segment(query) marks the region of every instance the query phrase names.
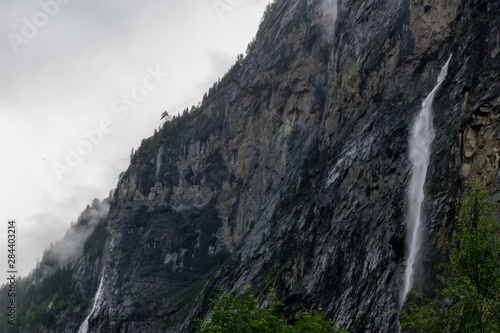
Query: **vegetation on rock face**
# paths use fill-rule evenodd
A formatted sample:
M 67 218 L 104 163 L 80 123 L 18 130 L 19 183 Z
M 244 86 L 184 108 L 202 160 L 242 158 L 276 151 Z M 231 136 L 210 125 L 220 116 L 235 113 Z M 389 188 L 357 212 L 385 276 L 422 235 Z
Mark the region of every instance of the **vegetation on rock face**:
M 449 263 L 446 267 L 450 273 L 449 277 L 442 278 L 444 289 L 438 291 L 438 297 L 443 298 L 440 303 L 418 295 L 421 305 L 415 304 L 410 305 L 409 310 L 400 312 L 402 316 L 402 327 L 421 330 L 425 332 L 500 332 L 500 222 L 498 218 L 499 208 L 498 203 L 488 200 L 488 193 L 475 185 L 465 197 L 460 208 L 456 228 L 455 242 L 447 245 L 450 252 Z
M 89 260 L 93 260 L 101 257 L 104 247 L 107 236 L 108 236 L 106 228 L 106 219 L 102 219 L 95 225 L 94 229 L 90 235 L 84 243 L 83 252 L 87 255 Z
M 64 315 L 70 315 L 76 318 L 83 318 L 85 315 L 84 311 L 89 304 L 82 296 L 80 287 L 77 283 L 75 277 L 75 263 L 82 255 L 86 257 L 88 261 L 94 260 L 101 256 L 107 235 L 106 228 L 107 215 L 102 208 L 108 203 L 94 199 L 91 206 L 87 206 L 76 222 L 72 224 L 65 237 L 45 250 L 42 258 L 30 274 L 26 277 L 21 277 L 16 280 L 15 296 L 16 310 L 16 316 L 15 325 L 10 325 L 5 311 L 0 311 L 0 333 L 51 331 L 56 332 L 60 330 L 60 318 Z M 7 305 L 12 298 L 8 295 L 9 285 L 5 284 L 0 287 L 0 304 Z
M 166 121 L 159 130 L 155 130 L 153 136 L 142 140 L 140 147 L 130 155 L 131 164 L 135 164 L 141 160 L 146 160 L 157 150 L 159 145 L 165 137 L 178 135 L 199 111 L 199 107 L 192 106 L 190 110 L 187 108 L 183 110 L 182 114 L 173 116 L 171 120 Z
M 296 322 L 292 325 L 287 325 L 286 321 L 283 315 L 280 311 L 284 304 L 276 301 L 276 295 L 271 288 L 263 308 L 258 306 L 258 301 L 248 288 L 238 296 L 224 295 L 219 295 L 213 302 L 214 309 L 211 315 L 205 320 L 198 320 L 200 326 L 200 332 L 207 333 L 234 332 L 247 333 L 256 332 L 297 333 L 345 333 L 347 332 L 334 326 L 332 321 L 323 317 L 322 313 L 318 311 L 309 312 L 304 309 L 300 314 Z
M 209 99 L 217 94 L 221 90 L 228 85 L 234 80 L 235 80 L 240 69 L 243 63 L 244 58 L 243 54 L 238 54 L 236 62 L 232 65 L 228 71 L 224 74 L 222 78 L 221 78 L 213 84 L 211 88 L 209 88 L 208 92 L 204 94 L 201 105 L 204 105 L 207 101 Z
M 247 46 L 246 53 L 247 54 L 251 53 L 255 48 L 256 44 L 257 36 L 261 35 L 268 27 L 270 23 L 276 15 L 281 7 L 288 1 L 286 0 L 274 0 L 267 5 L 264 13 L 260 21 L 257 34 L 251 41 Z
M 273 0 L 272 2 L 266 5 L 266 8 L 262 18 L 259 24 L 259 31 L 265 29 L 267 24 L 270 22 L 277 12 L 277 10 L 280 6 L 286 2 L 286 0 Z
M 84 304 L 83 300 L 75 283 L 72 278 L 73 270 L 67 266 L 62 268 L 58 268 L 52 273 L 37 283 L 33 283 L 28 279 L 21 279 L 17 281 L 16 290 L 16 325 L 9 325 L 3 310 L 0 316 L 0 331 L 5 333 L 18 332 L 31 332 L 42 329 L 53 329 L 57 327 L 57 315 L 65 311 L 70 306 L 78 306 Z M 2 287 L 0 298 L 3 304 L 8 304 L 7 293 Z
M 238 54 L 236 61 L 225 74 L 214 83 L 203 96 L 202 100 L 197 107 L 193 106 L 190 110 L 186 108 L 180 115 L 174 115 L 173 118 L 165 122 L 159 130 L 155 130 L 154 135 L 141 141 L 141 145 L 136 151 L 132 150 L 130 157 L 131 164 L 135 164 L 140 160 L 145 160 L 152 154 L 165 137 L 179 134 L 189 121 L 193 119 L 195 114 L 212 98 L 232 82 L 236 80 L 240 69 L 243 64 L 244 54 Z M 277 14 L 278 10 L 287 0 L 274 0 L 268 4 L 259 25 L 258 33 L 265 30 L 267 25 L 271 22 L 273 17 Z M 254 37 L 247 47 L 247 54 L 251 52 L 255 45 L 256 38 Z

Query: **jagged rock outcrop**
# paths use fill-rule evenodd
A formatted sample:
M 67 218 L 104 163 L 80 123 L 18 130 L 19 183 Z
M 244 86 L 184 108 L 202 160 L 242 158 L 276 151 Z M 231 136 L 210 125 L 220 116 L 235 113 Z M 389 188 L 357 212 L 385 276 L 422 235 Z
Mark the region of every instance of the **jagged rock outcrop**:
M 435 82 L 440 68 L 453 52 L 448 76 L 436 98 L 435 117 L 436 136 L 427 182 L 425 235 L 415 285 L 422 290 L 431 290 L 446 254 L 444 243 L 450 239 L 455 203 L 465 182 L 475 180 L 487 185 L 497 199 L 500 194 L 499 152 L 500 76 L 500 6 L 498 1 L 367 0 L 349 1 L 290 0 L 276 2 L 275 8 L 264 19 L 252 49 L 230 77 L 230 82 L 206 99 L 200 109 L 179 119 L 175 128 L 162 131 L 142 147 L 117 187 L 109 214 L 108 229 L 109 235 L 101 264 L 80 270 L 81 290 L 88 296 L 105 276 L 99 306 L 88 321 L 91 332 L 187 332 L 193 329 L 195 318 L 207 315 L 209 300 L 221 285 L 227 293 L 240 291 L 247 283 L 261 296 L 272 286 L 286 305 L 285 314 L 291 318 L 300 308 L 322 308 L 337 324 L 354 332 L 396 332 L 397 317 L 392 310 L 399 308 L 405 260 L 405 193 L 410 170 L 407 150 L 409 125 Z

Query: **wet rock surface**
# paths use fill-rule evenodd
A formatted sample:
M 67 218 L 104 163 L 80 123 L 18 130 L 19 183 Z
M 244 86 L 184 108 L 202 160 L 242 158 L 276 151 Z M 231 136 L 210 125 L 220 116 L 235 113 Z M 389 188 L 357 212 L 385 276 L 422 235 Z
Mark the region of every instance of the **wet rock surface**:
M 448 56 L 453 53 L 449 74 L 434 102 L 436 135 L 426 185 L 424 240 L 414 286 L 427 292 L 436 286 L 435 277 L 446 257 L 445 242 L 450 239 L 455 203 L 466 183 L 473 180 L 487 186 L 495 197 L 500 197 L 499 151 L 500 147 L 500 22 L 499 1 L 411 1 L 391 0 L 339 1 L 335 12 L 330 1 L 292 0 L 282 2 L 263 23 L 253 47 L 228 85 L 206 100 L 199 111 L 176 131 L 161 138 L 148 155 L 133 162 L 119 183 L 110 209 L 106 247 L 101 261 L 81 264 L 79 279 L 83 295 L 90 301 L 103 273 L 102 305 L 89 321 L 90 332 L 188 332 L 195 327 L 194 319 L 208 314 L 209 300 L 223 285 L 225 292 L 238 292 L 248 284 L 261 297 L 273 286 L 285 305 L 285 313 L 290 319 L 302 308 L 322 308 L 337 324 L 354 332 L 396 332 L 397 318 L 393 311 L 399 308 L 405 260 L 405 201 L 410 169 L 407 152 L 409 127 Z

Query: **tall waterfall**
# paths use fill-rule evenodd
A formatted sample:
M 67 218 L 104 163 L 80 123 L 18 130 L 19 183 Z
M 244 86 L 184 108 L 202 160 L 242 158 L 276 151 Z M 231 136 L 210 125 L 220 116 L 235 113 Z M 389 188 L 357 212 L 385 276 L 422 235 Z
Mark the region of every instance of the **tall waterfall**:
M 97 307 L 98 309 L 101 293 L 103 288 L 104 274 L 101 278 L 99 286 L 96 292 L 96 293 L 92 310 L 89 315 L 85 318 L 84 322 L 81 325 L 78 331 L 78 333 L 88 333 L 88 322 L 90 318 L 94 313 L 96 310 Z
M 409 145 L 409 157 L 412 164 L 411 178 L 408 186 L 407 195 L 408 210 L 406 232 L 408 257 L 404 279 L 404 287 L 402 295 L 403 302 L 413 282 L 413 268 L 417 253 L 420 249 L 421 241 L 422 205 L 425 198 L 424 187 L 431 152 L 430 147 L 435 136 L 435 132 L 432 124 L 433 116 L 433 111 L 432 106 L 435 95 L 447 75 L 449 63 L 451 59 L 451 55 L 441 70 L 437 80 L 437 84 L 423 102 L 422 107 L 413 124 L 410 136 Z

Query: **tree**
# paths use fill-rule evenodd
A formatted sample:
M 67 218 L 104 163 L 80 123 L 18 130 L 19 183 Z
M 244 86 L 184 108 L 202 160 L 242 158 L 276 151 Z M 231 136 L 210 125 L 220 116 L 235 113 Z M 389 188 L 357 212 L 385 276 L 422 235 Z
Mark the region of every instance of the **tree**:
M 346 331 L 336 328 L 331 320 L 326 320 L 319 311 L 314 311 L 310 313 L 305 310 L 301 312 L 295 325 L 287 325 L 286 321 L 280 310 L 283 304 L 276 301 L 276 294 L 271 288 L 264 306 L 259 308 L 257 298 L 247 288 L 244 292 L 237 296 L 227 295 L 219 295 L 213 301 L 214 309 L 207 319 L 203 320 L 198 319 L 200 332 L 207 333 L 235 332 L 242 333 L 259 333 L 263 332 L 270 333 L 341 333 Z
M 447 306 L 441 306 L 436 302 L 419 295 L 422 305 L 414 304 L 410 305 L 409 310 L 400 312 L 402 319 L 402 327 L 422 330 L 426 332 L 500 332 L 500 224 L 498 219 L 499 207 L 498 203 L 489 200 L 487 192 L 474 184 L 472 189 L 466 194 L 461 206 L 456 208 L 459 213 L 455 226 L 456 232 L 454 244 L 447 244 L 450 252 L 448 267 L 449 277 L 441 279 L 445 288 L 438 291 L 438 297 L 442 298 Z

